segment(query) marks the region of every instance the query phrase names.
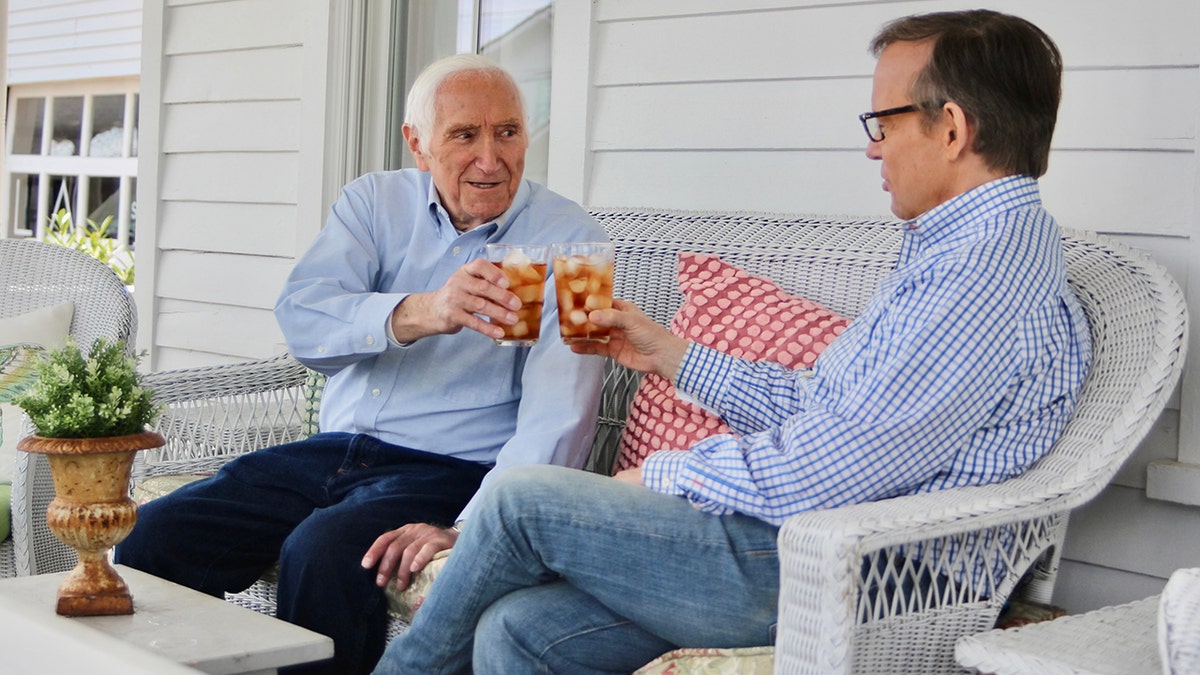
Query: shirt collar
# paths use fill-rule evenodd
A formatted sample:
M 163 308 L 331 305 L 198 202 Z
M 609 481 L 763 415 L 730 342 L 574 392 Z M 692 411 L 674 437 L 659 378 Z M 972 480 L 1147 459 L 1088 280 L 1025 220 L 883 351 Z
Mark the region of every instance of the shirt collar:
M 509 229 L 514 218 L 528 205 L 531 191 L 527 180 L 522 179 L 519 185 L 518 191 L 510 207 L 496 218 L 474 229 L 483 233 L 490 242 L 499 238 Z M 437 190 L 432 181 L 432 175 L 428 172 L 421 172 L 425 181 L 427 193 L 427 206 L 435 226 L 446 231 L 453 237 L 462 236 L 454 226 L 447 211 L 441 201 Z
M 946 201 L 905 224 L 907 230 L 928 245 L 951 239 L 970 230 L 974 222 L 1001 212 L 1039 204 L 1040 194 L 1037 181 L 1029 176 L 1015 175 L 990 181 Z

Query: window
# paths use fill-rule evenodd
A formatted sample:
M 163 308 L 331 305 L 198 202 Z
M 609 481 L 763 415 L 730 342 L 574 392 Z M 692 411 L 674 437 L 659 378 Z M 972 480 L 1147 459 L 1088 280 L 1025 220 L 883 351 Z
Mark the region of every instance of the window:
M 513 75 L 522 91 L 529 118 L 530 147 L 526 155 L 525 178 L 544 184 L 547 180 L 550 105 L 552 0 L 459 0 L 456 13 L 442 0 L 411 0 L 408 6 L 408 40 L 405 59 L 393 63 L 404 69 L 403 77 L 393 77 L 390 81 L 404 88 L 394 100 L 401 101 L 420 70 L 438 58 L 454 53 L 481 53 L 508 69 Z M 389 158 L 390 166 L 413 166 L 412 160 L 405 149 L 403 159 Z
M 52 218 L 69 217 L 75 225 L 90 221 L 102 226 L 107 221 L 106 234 L 127 248 L 132 245 L 136 229 L 136 199 L 138 100 L 138 79 L 126 78 L 33 85 L 12 86 L 9 93 L 8 130 L 3 182 L 6 235 L 43 237 Z

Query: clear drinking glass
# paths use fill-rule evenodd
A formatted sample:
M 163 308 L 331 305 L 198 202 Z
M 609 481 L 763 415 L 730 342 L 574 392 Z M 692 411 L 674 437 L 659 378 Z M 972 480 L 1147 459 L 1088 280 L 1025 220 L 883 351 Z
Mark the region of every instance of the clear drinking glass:
M 508 278 L 509 288 L 521 301 L 522 305 L 516 312 L 519 319 L 512 325 L 499 324 L 504 330 L 504 336 L 494 341 L 500 346 L 531 346 L 539 340 L 547 268 L 548 246 L 529 244 L 486 244 L 486 259 L 502 270 Z
M 610 242 L 565 242 L 552 244 L 551 250 L 559 314 L 560 333 L 564 343 L 587 342 L 609 342 L 609 329 L 600 327 L 588 321 L 588 315 L 592 310 L 612 308 L 614 249 Z

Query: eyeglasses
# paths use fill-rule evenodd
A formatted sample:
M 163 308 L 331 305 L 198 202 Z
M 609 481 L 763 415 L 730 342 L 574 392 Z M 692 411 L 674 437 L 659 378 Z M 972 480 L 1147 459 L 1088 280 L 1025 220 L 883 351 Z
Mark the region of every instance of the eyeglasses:
M 921 106 L 914 104 L 909 105 L 892 108 L 876 112 L 867 112 L 858 116 L 863 125 L 865 131 L 871 141 L 878 142 L 883 141 L 885 137 L 878 118 L 917 111 L 921 109 Z

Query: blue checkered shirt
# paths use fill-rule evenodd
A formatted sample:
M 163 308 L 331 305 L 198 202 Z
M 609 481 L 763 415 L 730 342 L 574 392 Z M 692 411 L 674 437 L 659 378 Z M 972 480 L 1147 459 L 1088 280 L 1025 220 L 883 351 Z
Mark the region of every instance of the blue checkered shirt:
M 663 449 L 648 456 L 643 468 L 643 482 L 656 491 L 686 496 L 698 509 L 716 514 L 743 513 L 777 525 L 796 513 L 955 487 L 996 482 L 1021 473 L 1049 449 L 1070 419 L 1092 354 L 1085 315 L 1067 285 L 1063 250 L 1056 221 L 1042 208 L 1036 180 L 1011 176 L 974 188 L 905 224 L 898 263 L 849 328 L 822 353 L 811 370 L 789 370 L 776 364 L 748 362 L 692 343 L 678 371 L 676 387 L 720 415 L 735 433 L 702 439 L 687 450 Z

